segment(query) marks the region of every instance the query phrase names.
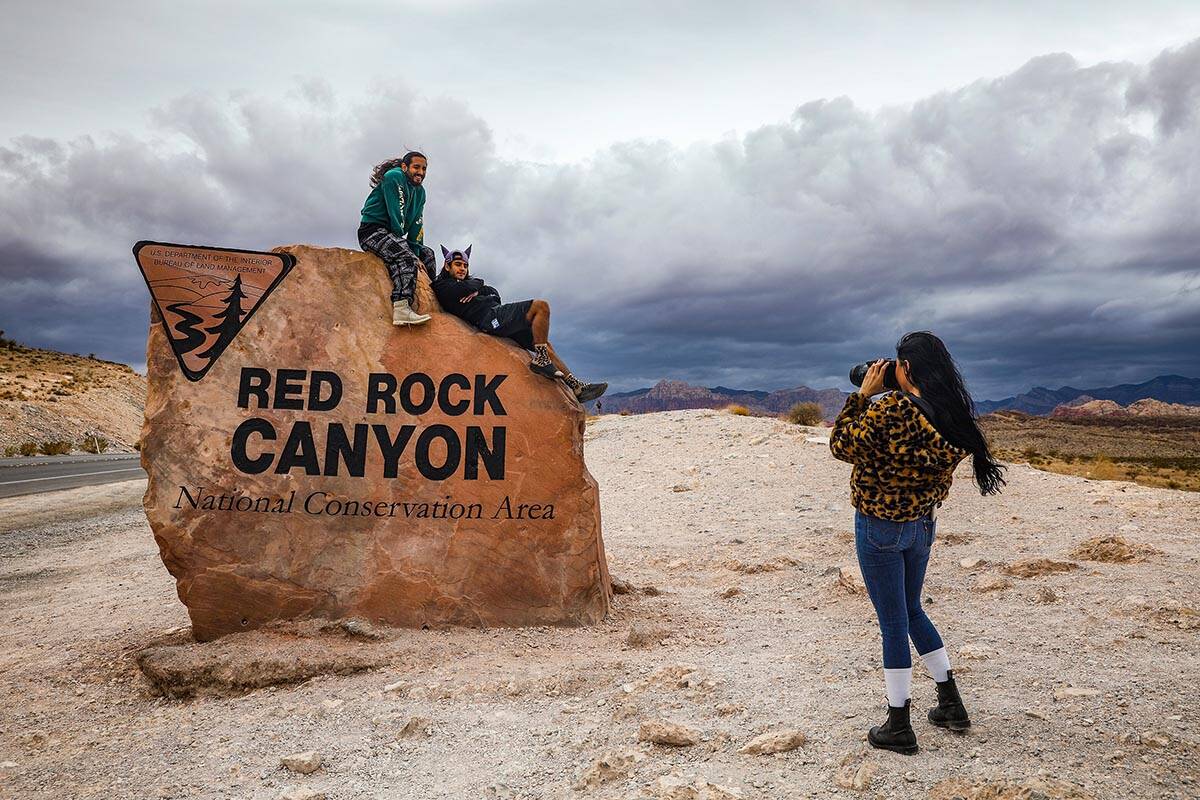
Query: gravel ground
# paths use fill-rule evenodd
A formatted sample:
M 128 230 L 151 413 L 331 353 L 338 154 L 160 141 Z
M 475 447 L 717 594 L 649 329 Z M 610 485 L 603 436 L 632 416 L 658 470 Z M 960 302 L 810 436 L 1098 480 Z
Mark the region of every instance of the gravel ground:
M 609 621 L 589 629 L 399 631 L 287 629 L 241 634 L 204 646 L 188 641 L 187 618 L 140 511 L 141 482 L 0 500 L 0 798 L 631 798 L 1025 797 L 1200 798 L 1200 716 L 1194 696 L 1200 672 L 1200 495 L 1047 473 L 1014 464 L 1005 495 L 981 499 L 963 472 L 941 517 L 926 590 L 929 613 L 946 639 L 974 725 L 967 736 L 944 732 L 919 721 L 935 692 L 923 673 L 914 680 L 914 720 L 922 752 L 906 757 L 867 749 L 864 729 L 883 720 L 879 635 L 854 562 L 846 466 L 829 457 L 825 431 L 708 411 L 603 417 L 588 426 L 586 458 L 601 487 L 605 539 L 613 574 L 636 590 L 617 595 Z M 319 674 L 300 683 L 237 691 L 227 676 L 254 677 L 267 669 L 253 654 L 274 652 L 287 637 L 298 643 L 284 660 L 318 667 L 350 648 L 374 665 L 349 675 Z M 191 700 L 160 697 L 137 665 L 137 653 L 158 647 L 184 661 L 202 686 Z M 1114 533 L 1144 549 L 1134 562 L 1098 563 L 1070 555 L 1082 541 Z M 795 749 L 764 755 L 737 752 L 752 738 L 775 731 Z M 638 741 L 647 737 L 694 743 L 675 746 Z

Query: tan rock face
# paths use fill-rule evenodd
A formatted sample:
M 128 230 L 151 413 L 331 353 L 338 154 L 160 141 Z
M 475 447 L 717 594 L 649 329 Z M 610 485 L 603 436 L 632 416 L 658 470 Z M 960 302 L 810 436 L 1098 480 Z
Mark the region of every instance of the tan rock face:
M 296 265 L 198 381 L 184 377 L 156 314 L 152 313 L 147 358 L 149 384 L 142 453 L 150 484 L 143 503 L 162 556 L 192 619 L 194 635 L 201 640 L 291 617 L 362 618 L 400 626 L 582 624 L 597 622 L 607 614 L 610 591 L 601 535 L 597 485 L 583 464 L 583 409 L 561 385 L 530 372 L 527 354 L 512 343 L 482 334 L 437 308 L 424 275 L 419 275 L 418 308 L 434 315 L 428 325 L 400 329 L 390 325 L 390 285 L 376 257 L 354 251 L 296 246 L 282 249 L 298 258 Z

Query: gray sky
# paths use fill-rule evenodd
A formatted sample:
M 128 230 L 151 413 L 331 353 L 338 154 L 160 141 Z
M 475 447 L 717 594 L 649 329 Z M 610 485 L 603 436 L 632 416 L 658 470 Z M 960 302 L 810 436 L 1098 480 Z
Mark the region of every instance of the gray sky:
M 1200 194 L 1200 6 L 1194 3 L 744 3 L 604 3 L 161 3 L 4 4 L 0 43 L 0 281 L 0 327 L 26 342 L 142 363 L 147 301 L 128 248 L 138 238 L 264 248 L 295 241 L 350 246 L 370 164 L 412 145 L 430 152 L 427 234 L 432 244 L 475 244 L 473 267 L 511 299 L 545 295 L 555 306 L 555 339 L 583 373 L 628 389 L 666 377 L 753 388 L 842 385 L 848 362 L 887 351 L 905 329 L 931 328 L 945 337 L 978 397 L 995 397 L 1039 384 L 1099 385 L 1169 373 L 1200 374 Z M 118 309 L 100 318 L 87 310 L 95 298 Z

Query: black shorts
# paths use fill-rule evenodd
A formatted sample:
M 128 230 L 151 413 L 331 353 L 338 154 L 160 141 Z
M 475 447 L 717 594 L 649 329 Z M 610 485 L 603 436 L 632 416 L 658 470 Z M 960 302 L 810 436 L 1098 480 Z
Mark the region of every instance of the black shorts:
M 485 332 L 495 336 L 509 338 L 525 349 L 532 351 L 534 347 L 532 328 L 527 318 L 532 299 L 520 302 L 503 304 L 495 308 L 494 315 L 495 325 L 489 322 L 484 329 Z

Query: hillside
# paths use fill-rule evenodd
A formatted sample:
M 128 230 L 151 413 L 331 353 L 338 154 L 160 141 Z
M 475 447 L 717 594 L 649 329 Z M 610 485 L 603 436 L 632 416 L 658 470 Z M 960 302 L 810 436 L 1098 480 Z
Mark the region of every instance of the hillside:
M 754 413 L 765 415 L 781 414 L 800 402 L 814 402 L 820 405 L 826 421 L 832 421 L 843 406 L 847 393 L 836 389 L 813 389 L 802 386 L 790 389 L 770 391 L 735 389 L 720 386 L 709 388 L 693 386 L 683 381 L 663 380 L 652 387 L 607 395 L 601 400 L 603 413 L 649 413 L 674 410 L 715 409 L 734 404 L 744 406 Z
M 143 417 L 146 389 L 145 378 L 126 365 L 95 358 L 27 347 L 0 337 L 0 455 L 25 443 L 67 442 L 77 450 L 92 435 L 108 439 L 110 451 L 132 452 L 138 440 Z
M 1195 797 L 1200 775 L 1200 721 L 1186 689 L 1200 669 L 1200 509 L 1194 494 L 1052 474 L 1013 464 L 1004 494 L 981 498 L 963 467 L 939 520 L 923 597 L 943 636 L 974 725 L 964 736 L 933 728 L 923 719 L 935 689 L 918 660 L 913 683 L 914 723 L 922 752 L 911 758 L 869 749 L 863 735 L 884 717 L 879 635 L 855 559 L 848 465 L 831 458 L 824 430 L 708 410 L 593 419 L 585 431 L 585 457 L 600 486 L 606 553 L 621 590 L 605 623 L 581 628 L 394 630 L 366 624 L 281 626 L 198 645 L 141 509 L 143 481 L 0 502 L 0 578 L 7 614 L 0 636 L 0 796 L 52 798 L 490 798 L 494 800 L 875 800 L 1133 800 Z M 794 748 L 771 756 L 742 752 L 756 736 L 791 730 Z M 678 747 L 639 741 L 639 732 L 659 719 L 684 727 Z M 282 758 L 310 750 L 321 759 L 310 775 L 284 768 Z M 190 700 L 156 694 L 164 690 L 196 693 Z
M 1200 405 L 1187 405 L 1179 403 L 1168 403 L 1150 398 L 1140 399 L 1125 407 L 1111 400 L 1099 400 L 1083 395 L 1070 402 L 1059 405 L 1048 416 L 1054 419 L 1100 417 L 1134 417 L 1145 418 L 1168 417 L 1200 417 Z
M 1152 401 L 1139 401 L 1115 413 L 1107 401 L 1089 401 L 1075 409 L 1067 408 L 1064 413 L 1054 417 L 1043 417 L 1007 411 L 990 414 L 980 419 L 993 448 L 1002 458 L 1026 461 L 1042 469 L 1091 478 L 1129 480 L 1147 485 L 1200 491 L 1200 413 L 1161 413 L 1163 404 Z M 1104 413 L 1071 413 L 1089 407 Z M 1138 409 L 1160 411 L 1154 415 L 1139 415 Z

